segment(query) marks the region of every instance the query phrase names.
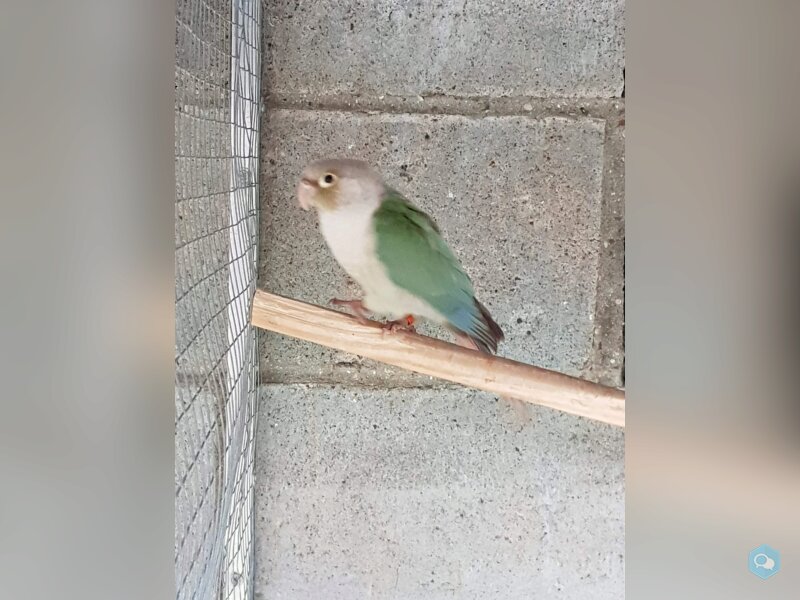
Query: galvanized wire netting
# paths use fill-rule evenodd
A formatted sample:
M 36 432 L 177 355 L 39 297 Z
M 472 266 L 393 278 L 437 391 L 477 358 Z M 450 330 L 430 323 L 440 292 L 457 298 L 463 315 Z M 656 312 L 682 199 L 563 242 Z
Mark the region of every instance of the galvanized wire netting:
M 253 471 L 257 376 L 256 333 L 248 324 L 256 276 L 258 183 L 258 140 L 260 80 L 260 0 L 178 0 L 176 20 L 175 122 L 176 222 L 176 496 L 175 571 L 178 599 L 246 599 L 252 597 L 253 558 Z

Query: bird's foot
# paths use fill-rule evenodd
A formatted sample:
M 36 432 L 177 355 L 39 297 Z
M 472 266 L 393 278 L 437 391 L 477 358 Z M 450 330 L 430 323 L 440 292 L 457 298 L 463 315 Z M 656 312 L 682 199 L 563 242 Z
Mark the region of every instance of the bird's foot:
M 369 324 L 368 311 L 361 300 L 345 300 L 334 298 L 329 301 L 329 303 L 334 306 L 344 306 L 350 309 L 354 314 L 357 320 L 363 325 Z
M 416 332 L 414 325 L 415 321 L 413 315 L 408 315 L 401 319 L 389 321 L 382 325 L 383 329 L 390 332 L 405 331 Z

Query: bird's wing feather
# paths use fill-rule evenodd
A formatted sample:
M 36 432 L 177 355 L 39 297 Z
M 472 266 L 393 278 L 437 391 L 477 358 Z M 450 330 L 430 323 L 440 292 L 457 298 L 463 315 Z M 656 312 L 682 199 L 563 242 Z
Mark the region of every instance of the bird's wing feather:
M 430 217 L 407 201 L 398 193 L 388 189 L 386 195 L 373 217 L 378 258 L 385 267 L 389 277 L 395 284 L 424 300 L 439 312 L 455 327 L 467 333 L 474 334 L 482 325 L 483 320 L 476 304 L 472 283 L 442 238 L 437 227 Z

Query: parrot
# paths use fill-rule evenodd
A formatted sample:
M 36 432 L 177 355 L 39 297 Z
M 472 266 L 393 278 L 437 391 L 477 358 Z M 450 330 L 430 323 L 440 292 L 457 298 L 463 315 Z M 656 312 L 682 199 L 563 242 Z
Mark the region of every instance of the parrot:
M 330 304 L 348 307 L 363 324 L 368 321 L 367 313 L 388 316 L 391 320 L 383 325 L 387 330 L 412 329 L 416 318 L 423 318 L 444 326 L 454 333 L 458 344 L 488 354 L 495 354 L 504 334 L 485 306 L 476 299 L 472 282 L 442 237 L 440 229 L 427 214 L 415 206 L 396 190 L 386 184 L 380 174 L 365 162 L 351 159 L 327 159 L 313 162 L 304 169 L 297 187 L 297 200 L 303 210 L 315 209 L 322 235 L 337 262 L 361 288 L 363 293 L 361 300 L 332 299 Z

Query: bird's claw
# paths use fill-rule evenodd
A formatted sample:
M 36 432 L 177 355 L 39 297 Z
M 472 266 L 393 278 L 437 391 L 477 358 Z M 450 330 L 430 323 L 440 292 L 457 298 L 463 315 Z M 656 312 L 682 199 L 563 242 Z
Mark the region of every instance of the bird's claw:
M 383 330 L 393 333 L 399 331 L 405 331 L 416 332 L 414 325 L 415 321 L 413 315 L 409 315 L 402 319 L 388 321 L 381 326 Z

